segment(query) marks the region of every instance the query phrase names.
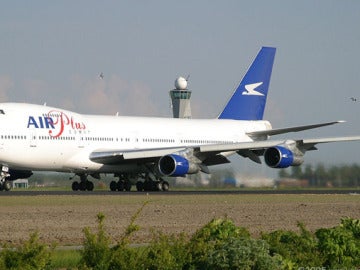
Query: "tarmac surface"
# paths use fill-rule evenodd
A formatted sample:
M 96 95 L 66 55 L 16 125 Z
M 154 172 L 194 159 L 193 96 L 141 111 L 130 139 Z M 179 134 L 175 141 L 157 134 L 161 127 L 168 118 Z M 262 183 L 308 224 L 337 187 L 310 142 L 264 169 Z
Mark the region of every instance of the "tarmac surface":
M 152 195 L 197 195 L 223 195 L 230 194 L 234 195 L 267 194 L 279 194 L 277 195 L 286 194 L 354 194 L 360 194 L 360 189 L 353 188 L 355 189 L 274 189 L 270 190 L 258 189 L 248 190 L 250 189 L 243 190 L 239 189 L 223 190 L 213 189 L 215 190 L 179 190 L 163 192 L 139 192 L 135 191 L 125 192 L 114 192 L 105 190 L 87 191 L 43 191 L 13 190 L 6 192 L 0 192 L 0 196 L 32 196 L 55 195 L 75 195 L 92 196 L 104 195 L 111 196 L 132 195 L 136 196 L 137 195 L 151 194 Z

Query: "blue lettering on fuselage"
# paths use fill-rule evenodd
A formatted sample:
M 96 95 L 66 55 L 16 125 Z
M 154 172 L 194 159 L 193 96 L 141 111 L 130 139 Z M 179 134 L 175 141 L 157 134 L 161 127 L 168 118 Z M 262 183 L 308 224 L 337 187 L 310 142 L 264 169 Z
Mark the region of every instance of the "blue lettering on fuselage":
M 50 117 L 41 116 L 37 117 L 29 116 L 27 127 L 27 128 L 34 127 L 32 128 L 51 129 L 55 129 L 55 127 L 52 118 Z

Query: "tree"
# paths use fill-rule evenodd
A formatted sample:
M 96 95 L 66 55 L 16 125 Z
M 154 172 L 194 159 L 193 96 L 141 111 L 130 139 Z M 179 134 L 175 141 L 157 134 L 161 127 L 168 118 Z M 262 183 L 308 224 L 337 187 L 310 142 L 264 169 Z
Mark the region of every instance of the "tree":
M 279 178 L 289 178 L 290 176 L 290 175 L 286 169 L 280 169 L 279 173 L 278 174 Z
M 303 177 L 302 172 L 302 168 L 299 166 L 294 166 L 292 167 L 291 168 L 291 177 L 297 179 L 301 179 Z

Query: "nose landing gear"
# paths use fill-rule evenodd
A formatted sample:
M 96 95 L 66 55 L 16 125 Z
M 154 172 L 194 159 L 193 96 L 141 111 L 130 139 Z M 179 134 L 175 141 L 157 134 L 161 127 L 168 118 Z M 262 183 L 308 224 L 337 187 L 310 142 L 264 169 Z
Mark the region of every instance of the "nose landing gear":
M 10 176 L 9 172 L 9 168 L 6 166 L 2 166 L 1 172 L 0 175 L 0 191 L 4 190 L 6 191 L 10 191 L 12 187 L 11 182 L 5 179 Z

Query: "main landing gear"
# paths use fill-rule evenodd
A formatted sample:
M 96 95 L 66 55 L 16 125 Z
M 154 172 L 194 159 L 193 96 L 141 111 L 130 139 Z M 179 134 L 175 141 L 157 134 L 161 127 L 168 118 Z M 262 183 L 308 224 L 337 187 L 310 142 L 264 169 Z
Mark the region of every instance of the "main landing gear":
M 129 175 L 125 174 L 121 174 L 119 175 L 114 175 L 119 177 L 119 179 L 116 183 L 116 181 L 111 181 L 110 186 L 110 190 L 113 191 L 130 191 L 132 186 L 132 185 L 129 178 L 130 178 Z
M 111 181 L 110 186 L 110 190 L 115 192 L 116 191 L 131 191 L 132 183 L 136 183 L 136 190 L 140 192 L 143 191 L 169 191 L 169 183 L 160 177 L 155 174 L 146 173 L 138 175 L 126 174 L 115 174 L 115 177 L 118 177 L 118 181 Z M 80 177 L 80 182 L 76 181 L 72 182 L 72 191 L 92 191 L 94 188 L 94 184 L 87 179 L 88 174 L 75 174 Z M 96 178 L 100 178 L 96 175 L 90 174 Z M 139 180 L 136 182 L 137 178 L 143 179 L 143 181 Z
M 168 191 L 169 189 L 169 183 L 161 178 L 160 178 L 157 180 L 148 179 L 143 182 L 142 181 L 138 181 L 136 184 L 137 191 Z
M 80 182 L 74 181 L 72 184 L 72 190 L 75 191 L 79 191 L 77 190 L 84 191 L 92 191 L 94 189 L 94 185 L 92 181 L 87 180 L 87 175 L 85 174 L 80 174 Z
M 155 179 L 152 179 L 149 174 L 149 173 L 143 175 L 139 175 L 140 178 L 144 179 L 144 181 L 140 181 L 140 180 L 136 182 L 136 187 L 137 191 L 141 192 L 142 191 L 168 191 L 169 189 L 169 183 L 161 178 L 162 177 L 155 177 Z M 130 191 L 132 186 L 129 175 L 125 174 L 121 174 L 118 181 L 112 181 L 110 184 L 110 190 L 113 191 Z

